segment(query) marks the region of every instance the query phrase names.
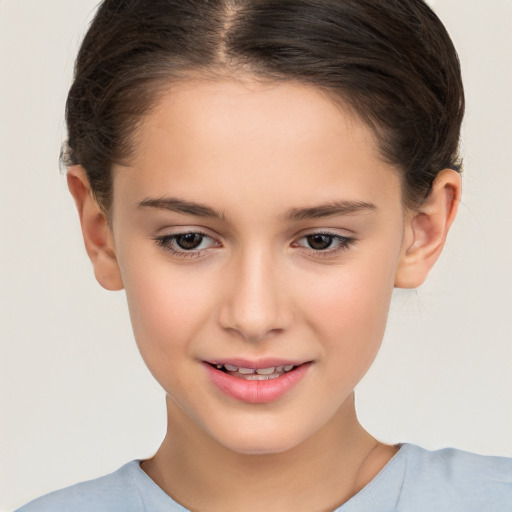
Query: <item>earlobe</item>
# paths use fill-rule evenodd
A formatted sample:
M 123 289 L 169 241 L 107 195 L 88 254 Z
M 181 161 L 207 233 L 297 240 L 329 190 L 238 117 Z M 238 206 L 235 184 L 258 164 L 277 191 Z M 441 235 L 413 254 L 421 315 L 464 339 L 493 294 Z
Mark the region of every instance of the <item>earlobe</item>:
M 428 198 L 421 206 L 418 211 L 410 212 L 406 219 L 405 226 L 404 240 L 395 279 L 395 287 L 404 288 L 416 288 L 424 282 L 429 272 L 434 265 L 441 253 L 450 227 L 456 215 L 461 196 L 461 179 L 459 173 L 450 169 L 445 169 L 438 174 L 434 182 L 432 190 Z
M 123 284 L 115 252 L 114 242 L 107 216 L 99 206 L 92 194 L 86 172 L 80 165 L 68 167 L 67 180 L 69 189 L 74 199 L 80 220 L 86 251 L 93 265 L 95 276 L 101 286 L 108 290 L 119 290 L 123 288 Z

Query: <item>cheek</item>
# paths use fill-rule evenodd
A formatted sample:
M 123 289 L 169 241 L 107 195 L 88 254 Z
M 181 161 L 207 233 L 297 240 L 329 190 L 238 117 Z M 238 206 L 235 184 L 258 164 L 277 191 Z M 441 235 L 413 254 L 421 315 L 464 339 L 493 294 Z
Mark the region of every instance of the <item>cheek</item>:
M 209 288 L 203 281 L 198 287 L 197 277 L 188 272 L 179 269 L 172 271 L 172 267 L 166 261 L 160 262 L 151 261 L 147 266 L 140 263 L 130 270 L 128 280 L 124 283 L 135 337 L 140 350 L 147 363 L 151 360 L 157 361 L 164 356 L 168 357 L 187 349 L 187 341 L 193 338 L 196 330 L 200 328 L 208 315 L 207 297 L 204 296 L 204 290 Z
M 375 357 L 383 337 L 394 283 L 393 258 L 377 258 L 372 256 L 359 259 L 339 268 L 324 279 L 312 281 L 307 288 L 307 305 L 303 310 L 309 311 L 309 321 L 323 342 L 328 357 L 336 362 L 337 367 L 357 372 L 367 368 Z

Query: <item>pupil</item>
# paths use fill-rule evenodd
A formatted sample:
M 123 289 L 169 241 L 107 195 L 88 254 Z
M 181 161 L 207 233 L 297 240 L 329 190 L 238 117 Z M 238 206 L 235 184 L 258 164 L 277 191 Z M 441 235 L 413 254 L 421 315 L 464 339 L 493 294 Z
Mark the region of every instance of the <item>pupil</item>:
M 179 247 L 183 249 L 187 249 L 188 250 L 197 248 L 200 244 L 202 240 L 202 235 L 195 233 L 187 233 L 178 237 L 176 241 Z
M 314 234 L 316 235 L 311 235 L 307 237 L 308 243 L 312 249 L 321 250 L 327 249 L 331 245 L 332 241 L 332 237 L 330 235 Z

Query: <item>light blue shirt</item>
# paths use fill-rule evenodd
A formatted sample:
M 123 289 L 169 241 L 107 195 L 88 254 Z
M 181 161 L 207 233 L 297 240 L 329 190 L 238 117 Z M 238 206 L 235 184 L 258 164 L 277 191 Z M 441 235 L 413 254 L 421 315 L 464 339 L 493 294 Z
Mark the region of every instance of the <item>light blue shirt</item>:
M 398 452 L 369 484 L 334 512 L 512 512 L 512 459 L 501 457 L 482 456 L 454 449 L 430 451 L 411 444 L 403 444 Z M 186 508 L 177 503 L 152 481 L 140 467 L 138 459 L 126 464 L 111 474 L 48 494 L 20 508 L 17 512 L 188 512 Z

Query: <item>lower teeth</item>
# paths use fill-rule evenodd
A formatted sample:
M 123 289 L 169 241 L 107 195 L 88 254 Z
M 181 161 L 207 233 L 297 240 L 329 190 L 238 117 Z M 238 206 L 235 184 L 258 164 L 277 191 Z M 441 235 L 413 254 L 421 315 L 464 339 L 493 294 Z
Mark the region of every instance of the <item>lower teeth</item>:
M 230 372 L 228 371 L 227 373 L 232 376 L 239 378 L 241 378 L 247 380 L 258 380 L 260 381 L 272 379 L 280 377 L 284 373 L 274 373 L 269 375 L 249 374 L 241 374 L 238 372 Z

